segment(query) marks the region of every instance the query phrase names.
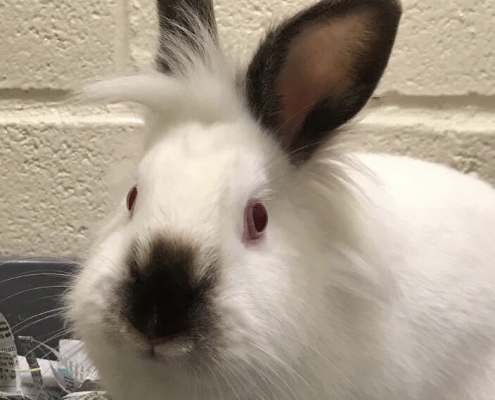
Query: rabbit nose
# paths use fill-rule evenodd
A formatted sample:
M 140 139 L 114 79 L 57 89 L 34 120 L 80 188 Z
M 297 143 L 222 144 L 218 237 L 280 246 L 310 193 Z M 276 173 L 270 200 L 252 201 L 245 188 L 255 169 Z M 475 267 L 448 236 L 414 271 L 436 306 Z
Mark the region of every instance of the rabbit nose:
M 148 279 L 139 279 L 129 288 L 130 292 L 128 308 L 128 319 L 132 326 L 136 329 L 150 342 L 156 342 L 163 339 L 171 339 L 179 335 L 186 334 L 191 331 L 192 327 L 193 310 L 197 301 L 193 288 L 168 282 L 162 276 L 151 275 Z
M 125 301 L 127 318 L 131 325 L 137 330 L 151 343 L 161 343 L 179 336 L 193 335 L 204 322 L 205 315 L 208 315 L 209 300 L 212 284 L 209 278 L 198 278 L 195 274 L 195 260 L 197 256 L 192 247 L 174 242 L 161 240 L 153 243 L 144 263 L 140 263 L 137 256 L 139 252 L 131 251 L 129 265 L 131 272 L 131 278 L 125 285 L 126 300 Z

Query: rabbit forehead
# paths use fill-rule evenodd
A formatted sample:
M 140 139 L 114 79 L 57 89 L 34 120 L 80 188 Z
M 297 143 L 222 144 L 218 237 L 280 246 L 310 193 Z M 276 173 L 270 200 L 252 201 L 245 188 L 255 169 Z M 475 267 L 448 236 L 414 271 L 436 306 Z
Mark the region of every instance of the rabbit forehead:
M 252 197 L 258 197 L 267 187 L 267 154 L 262 139 L 256 139 L 261 134 L 241 124 L 224 124 L 205 126 L 194 122 L 169 131 L 147 153 L 140 164 L 137 183 L 139 192 L 135 217 L 148 227 L 153 224 L 155 230 L 168 231 L 172 234 L 188 232 L 201 237 L 209 238 L 221 228 L 221 224 L 229 215 L 241 216 L 246 202 Z

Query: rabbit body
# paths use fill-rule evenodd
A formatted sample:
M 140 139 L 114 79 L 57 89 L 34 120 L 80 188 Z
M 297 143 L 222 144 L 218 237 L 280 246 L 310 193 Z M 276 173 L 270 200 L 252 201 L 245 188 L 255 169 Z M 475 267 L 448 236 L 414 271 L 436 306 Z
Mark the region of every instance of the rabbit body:
M 364 156 L 365 163 L 379 178 L 385 193 L 364 183 L 365 191 L 374 201 L 375 207 L 383 218 L 377 231 L 385 233 L 377 241 L 388 267 L 395 276 L 399 291 L 397 314 L 399 328 L 399 352 L 409 353 L 398 356 L 402 366 L 410 363 L 406 370 L 396 367 L 405 383 L 406 391 L 402 398 L 433 399 L 490 399 L 495 395 L 495 251 L 492 245 L 495 234 L 495 191 L 490 185 L 442 166 L 402 157 Z
M 67 296 L 68 319 L 101 374 L 102 382 L 115 400 L 254 400 L 492 400 L 495 396 L 495 190 L 485 182 L 435 164 L 404 157 L 351 153 L 337 144 L 338 128 L 363 109 L 388 64 L 402 10 L 395 0 L 322 0 L 276 27 L 264 38 L 247 69 L 232 72 L 219 54 L 211 1 L 157 0 L 162 38 L 156 74 L 120 78 L 101 83 L 89 89 L 93 100 L 136 101 L 148 109 L 146 145 L 127 201 L 116 207 Z

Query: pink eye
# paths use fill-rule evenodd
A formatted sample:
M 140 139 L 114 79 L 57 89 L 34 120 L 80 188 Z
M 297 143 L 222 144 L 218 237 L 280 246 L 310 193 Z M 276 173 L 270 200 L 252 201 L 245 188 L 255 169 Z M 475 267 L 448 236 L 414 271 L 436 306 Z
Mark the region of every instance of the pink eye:
M 245 211 L 245 238 L 248 240 L 254 240 L 259 238 L 262 234 L 266 228 L 268 221 L 268 214 L 266 209 L 263 204 L 259 203 L 249 203 Z
M 137 188 L 136 186 L 133 186 L 128 193 L 126 203 L 127 203 L 127 207 L 130 212 L 132 212 L 134 208 L 138 193 Z

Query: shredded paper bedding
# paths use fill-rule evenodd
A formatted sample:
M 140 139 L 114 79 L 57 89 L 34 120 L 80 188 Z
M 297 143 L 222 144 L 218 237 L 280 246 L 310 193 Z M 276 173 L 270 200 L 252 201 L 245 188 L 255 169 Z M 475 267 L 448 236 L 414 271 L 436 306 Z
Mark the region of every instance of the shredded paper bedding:
M 30 337 L 21 336 L 17 338 L 20 349 L 17 348 L 11 328 L 5 317 L 0 312 L 0 400 L 109 400 L 107 394 L 100 389 L 97 372 L 93 365 L 89 362 L 84 350 L 82 342 L 75 340 L 60 340 L 58 351 Z M 36 353 L 39 348 L 56 356 L 57 361 L 36 358 Z

